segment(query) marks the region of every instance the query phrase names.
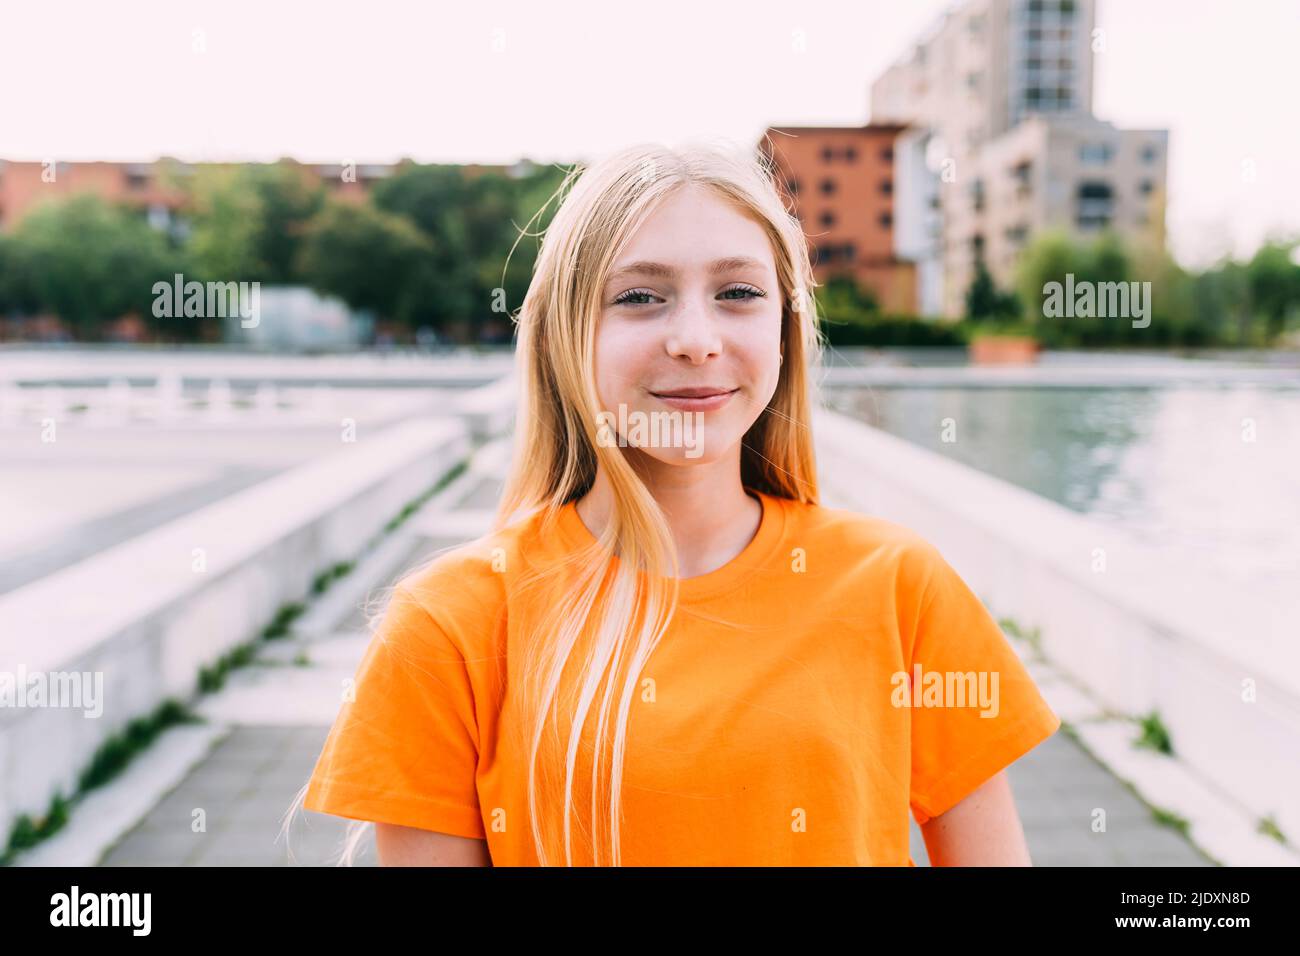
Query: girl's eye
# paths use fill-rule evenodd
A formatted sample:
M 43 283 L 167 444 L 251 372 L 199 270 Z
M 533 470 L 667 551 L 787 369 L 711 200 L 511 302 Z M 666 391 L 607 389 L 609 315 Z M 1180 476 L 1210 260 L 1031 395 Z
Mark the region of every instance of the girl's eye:
M 614 300 L 614 304 L 629 304 L 638 305 L 647 303 L 639 301 L 632 301 L 640 297 L 652 297 L 654 294 L 644 290 L 630 290 L 621 294 Z
M 765 297 L 766 293 L 749 286 L 737 286 L 724 290 L 720 295 L 727 301 L 747 301 L 757 298 Z M 614 304 L 627 304 L 636 305 L 651 304 L 646 300 L 657 297 L 654 293 L 644 290 L 633 289 L 622 293 L 614 300 Z
M 736 286 L 723 291 L 722 295 L 726 296 L 731 293 L 741 293 L 741 296 L 730 300 L 732 301 L 747 301 L 751 299 L 765 297 L 766 293 L 752 287 L 744 286 Z

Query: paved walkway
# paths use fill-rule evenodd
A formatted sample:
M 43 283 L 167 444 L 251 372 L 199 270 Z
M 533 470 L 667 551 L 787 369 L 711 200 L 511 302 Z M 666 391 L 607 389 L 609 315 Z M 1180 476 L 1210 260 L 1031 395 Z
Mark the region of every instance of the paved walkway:
M 100 865 L 324 865 L 334 862 L 347 822 L 311 812 L 300 812 L 291 830 L 288 848 L 280 834 L 284 814 L 309 776 L 333 718 L 341 680 L 351 675 L 365 646 L 364 616 L 357 610 L 369 582 L 390 582 L 428 552 L 473 535 L 449 538 L 439 532 L 450 524 L 423 511 L 402 527 L 386 549 L 330 588 L 296 623 L 293 635 L 267 646 L 256 664 L 233 672 L 225 688 L 205 699 L 198 709 L 209 719 L 229 727 L 228 734 L 103 857 Z M 1210 861 L 1176 830 L 1155 821 L 1152 810 L 1067 735 L 1060 732 L 1011 767 L 1009 773 L 1033 860 L 1039 866 L 1209 865 Z M 430 506 L 435 508 L 450 495 L 456 511 L 455 526 L 466 530 L 485 517 L 499 490 L 499 461 L 485 473 L 471 473 Z M 912 823 L 912 855 L 919 866 L 928 862 L 918 826 Z M 373 841 L 367 832 L 356 858 L 358 865 L 374 865 Z M 1094 808 L 1106 808 L 1106 833 L 1091 831 Z M 1050 685 L 1043 690 L 1055 708 Z M 205 825 L 196 833 L 195 819 L 202 819 Z

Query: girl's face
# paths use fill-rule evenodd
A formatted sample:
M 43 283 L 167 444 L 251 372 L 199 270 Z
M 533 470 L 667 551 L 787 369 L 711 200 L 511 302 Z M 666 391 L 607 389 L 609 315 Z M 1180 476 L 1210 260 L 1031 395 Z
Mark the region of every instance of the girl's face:
M 681 464 L 715 461 L 734 449 L 771 400 L 780 374 L 782 300 L 771 245 L 761 226 L 706 188 L 689 184 L 668 197 L 639 228 L 612 269 L 603 290 L 595 344 L 596 380 L 604 415 L 601 443 L 634 446 L 661 463 Z

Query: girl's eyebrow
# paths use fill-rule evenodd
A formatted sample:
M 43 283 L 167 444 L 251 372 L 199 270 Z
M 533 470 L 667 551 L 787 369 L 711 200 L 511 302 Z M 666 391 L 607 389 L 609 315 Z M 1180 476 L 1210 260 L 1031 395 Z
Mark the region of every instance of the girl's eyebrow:
M 648 261 L 637 261 L 621 267 L 610 274 L 608 281 L 613 282 L 632 275 L 641 275 L 659 278 L 676 278 L 679 270 L 666 264 Z M 734 270 L 746 268 L 765 268 L 764 263 L 757 259 L 745 256 L 735 256 L 717 259 L 708 266 L 708 274 L 715 275 Z

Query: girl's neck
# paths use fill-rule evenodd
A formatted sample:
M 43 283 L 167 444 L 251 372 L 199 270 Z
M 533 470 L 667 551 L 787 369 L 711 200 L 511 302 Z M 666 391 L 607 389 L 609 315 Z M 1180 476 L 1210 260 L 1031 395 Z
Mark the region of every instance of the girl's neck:
M 686 467 L 662 466 L 646 476 L 647 484 L 666 516 L 678 555 L 680 577 L 691 578 L 706 574 L 727 564 L 744 550 L 756 534 L 762 519 L 763 504 L 744 489 L 740 479 L 738 461 L 728 463 L 725 473 L 723 461 Z M 613 496 L 603 472 L 599 470 L 591 489 L 576 503 L 577 513 L 591 533 L 598 537 L 607 525 L 613 506 Z

